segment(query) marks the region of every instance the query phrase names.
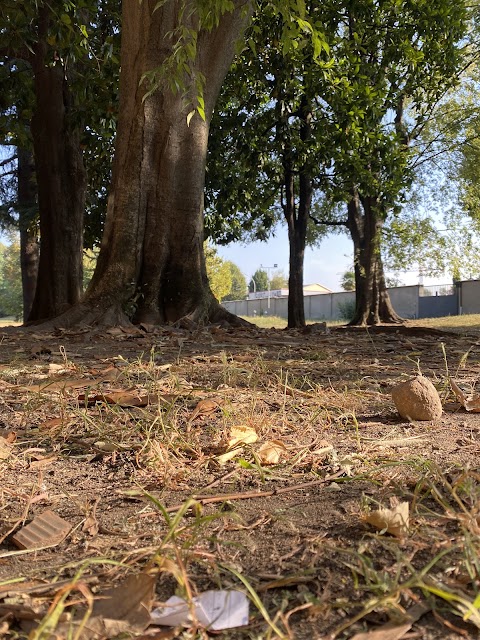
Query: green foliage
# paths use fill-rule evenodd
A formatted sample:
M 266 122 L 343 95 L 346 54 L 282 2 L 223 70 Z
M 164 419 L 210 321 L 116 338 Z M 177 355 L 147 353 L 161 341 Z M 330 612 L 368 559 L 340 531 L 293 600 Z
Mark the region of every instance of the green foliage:
M 262 269 L 257 269 L 252 278 L 249 284 L 249 292 L 260 291 L 267 291 L 269 287 L 268 284 L 268 276 L 266 271 Z
M 363 197 L 374 197 L 380 218 L 397 211 L 412 180 L 417 148 L 409 149 L 408 143 L 418 135 L 441 96 L 457 82 L 459 65 L 465 60 L 460 41 L 465 33 L 465 5 L 454 0 L 442 0 L 436 3 L 390 0 L 380 3 L 323 1 L 311 9 L 307 19 L 326 44 L 317 51 L 310 39 L 284 49 L 280 46 L 288 29 L 268 3 L 258 12 L 247 36 L 249 47 L 243 50 L 225 82 L 212 124 L 207 175 L 206 224 L 208 233 L 222 244 L 241 238 L 265 238 L 281 218 L 284 201 L 283 166 L 287 160 L 292 166 L 297 180 L 302 171 L 311 176 L 317 193 L 314 197 L 315 217 L 324 222 L 346 221 L 342 204 L 349 200 L 354 189 Z M 302 110 L 307 104 L 313 104 L 308 138 L 301 135 Z M 325 234 L 327 227 L 322 225 L 313 229 Z M 318 239 L 309 230 L 309 242 Z
M 341 319 L 345 320 L 347 322 L 351 321 L 355 314 L 356 309 L 356 305 L 355 300 L 348 301 L 342 302 L 338 304 L 338 310 L 340 314 Z
M 385 228 L 382 243 L 384 249 L 385 267 L 390 270 L 401 271 L 416 269 L 424 276 L 439 277 L 447 273 L 452 280 L 472 279 L 480 277 L 480 221 L 464 214 L 452 201 L 449 207 L 445 207 L 446 197 L 445 193 L 441 191 L 435 195 L 439 198 L 437 204 L 439 211 L 435 213 L 435 202 L 430 202 L 433 215 L 427 216 L 417 209 L 423 205 L 421 200 L 410 208 L 406 209 L 396 218 L 391 220 Z
M 317 174 L 323 156 L 317 140 L 312 135 L 307 142 L 301 132 L 302 124 L 309 116 L 303 103 L 314 95 L 307 87 L 307 68 L 313 68 L 318 75 L 328 65 L 328 47 L 322 30 L 321 40 L 326 45 L 316 49 L 311 38 L 303 38 L 294 45 L 289 25 L 284 22 L 285 15 L 268 3 L 263 3 L 256 15 L 247 36 L 249 47 L 245 48 L 233 66 L 224 84 L 211 125 L 206 183 L 206 231 L 218 242 L 225 243 L 240 239 L 266 239 L 283 216 L 284 211 L 285 167 L 287 163 L 295 172 L 295 190 L 298 195 L 299 171 Z M 312 225 L 308 239 L 312 244 L 317 240 L 321 230 Z M 300 19 L 300 24 L 307 34 L 311 31 Z M 319 22 L 312 27 L 319 38 Z
M 220 257 L 214 248 L 205 243 L 204 249 L 205 253 L 207 274 L 208 276 L 210 287 L 215 297 L 220 301 L 232 290 L 232 277 L 230 265 Z
M 0 245 L 0 312 L 2 316 L 14 316 L 17 321 L 22 317 L 23 311 L 22 282 L 20 264 L 20 246 L 19 239 L 16 234 L 10 233 L 9 238 L 10 243 L 7 245 Z
M 387 276 L 385 279 L 387 288 L 392 288 L 404 286 L 399 276 L 397 275 L 393 275 L 391 276 Z
M 228 260 L 226 263 L 230 269 L 231 281 L 232 282 L 230 292 L 222 298 L 222 301 L 233 300 L 242 300 L 246 298 L 247 292 L 247 285 L 245 277 L 238 266 L 234 263 Z
M 341 288 L 345 291 L 354 291 L 355 289 L 355 275 L 354 271 L 347 271 L 342 275 L 341 284 Z M 353 318 L 353 313 L 352 316 Z
M 288 287 L 288 278 L 282 270 L 278 270 L 273 272 L 270 281 L 270 290 L 279 290 Z
M 113 0 L 84 0 L 73 2 L 61 0 L 20 3 L 10 0 L 5 0 L 0 7 L 0 82 L 2 89 L 0 100 L 0 143 L 30 149 L 32 144 L 29 128 L 35 102 L 33 70 L 34 62 L 47 65 L 62 65 L 70 92 L 68 105 L 72 127 L 82 130 L 82 145 L 88 176 L 85 240 L 88 247 L 97 245 L 101 236 L 106 209 L 107 190 L 109 186 L 117 112 L 119 67 L 120 25 L 119 4 Z M 16 218 L 15 203 L 2 197 L 3 205 L 2 212 L 10 214 L 9 223 Z M 7 182 L 15 175 L 0 169 L 3 176 L 0 182 L 5 192 Z
M 240 10 L 242 16 L 247 17 L 254 4 L 259 13 L 266 13 L 277 18 L 282 26 L 280 40 L 284 54 L 302 48 L 306 42 L 311 42 L 315 58 L 319 58 L 322 51 L 328 52 L 328 45 L 324 38 L 321 26 L 311 20 L 307 12 L 304 0 L 268 0 L 251 3 L 247 2 L 239 6 L 232 0 L 197 0 L 193 2 L 182 0 L 176 3 L 178 16 L 175 26 L 169 34 L 170 47 L 162 65 L 144 73 L 143 82 L 145 89 L 144 100 L 155 92 L 160 89 L 182 94 L 192 108 L 187 117 L 188 123 L 196 113 L 206 121 L 204 98 L 205 78 L 196 68 L 197 46 L 202 33 L 217 28 L 221 28 L 221 19 L 225 14 Z M 255 53 L 258 30 L 255 24 L 247 35 L 247 45 Z M 168 0 L 159 0 L 156 4 L 154 10 L 161 10 Z

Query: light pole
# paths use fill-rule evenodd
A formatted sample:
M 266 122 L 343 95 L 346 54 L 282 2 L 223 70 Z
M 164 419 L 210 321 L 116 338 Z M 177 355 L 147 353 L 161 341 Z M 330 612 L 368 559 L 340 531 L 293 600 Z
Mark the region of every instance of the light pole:
M 264 267 L 261 263 L 260 268 L 265 270 L 267 271 L 268 289 L 268 301 L 267 306 L 269 310 L 270 308 L 270 277 L 269 273 L 271 269 L 276 269 L 279 265 L 275 263 L 273 266 Z

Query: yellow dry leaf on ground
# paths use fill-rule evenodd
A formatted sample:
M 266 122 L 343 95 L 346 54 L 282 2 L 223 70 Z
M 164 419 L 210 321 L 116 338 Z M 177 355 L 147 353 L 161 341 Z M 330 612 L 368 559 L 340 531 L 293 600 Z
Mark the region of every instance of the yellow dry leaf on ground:
M 397 504 L 392 504 L 392 508 L 383 508 L 369 513 L 364 516 L 365 521 L 373 526 L 379 531 L 385 531 L 396 537 L 401 538 L 405 537 L 408 533 L 409 525 L 409 502 L 402 502 Z
M 258 458 L 262 464 L 277 464 L 280 460 L 281 456 L 285 454 L 287 450 L 283 442 L 279 440 L 271 440 L 273 441 L 268 441 L 263 444 L 258 451 Z
M 228 448 L 230 449 L 239 444 L 252 444 L 258 440 L 258 436 L 254 428 L 247 425 L 237 425 L 232 427 L 230 431 L 230 438 L 228 442 Z

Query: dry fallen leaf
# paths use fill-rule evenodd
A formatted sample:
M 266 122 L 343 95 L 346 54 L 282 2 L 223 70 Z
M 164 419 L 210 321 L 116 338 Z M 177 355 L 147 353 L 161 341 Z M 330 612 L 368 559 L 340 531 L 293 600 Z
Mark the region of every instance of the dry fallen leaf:
M 50 363 L 49 364 L 49 373 L 53 374 L 55 373 L 59 374 L 64 372 L 67 371 L 67 370 L 64 364 Z
M 212 398 L 213 399 L 204 399 L 199 401 L 196 406 L 189 418 L 189 422 L 191 422 L 197 418 L 198 416 L 210 414 L 217 410 L 220 406 L 220 400 Z
M 458 385 L 453 379 L 450 379 L 451 386 L 458 400 L 467 411 L 476 412 L 480 412 L 480 394 L 475 394 L 467 395 Z
M 237 425 L 232 427 L 230 431 L 230 438 L 228 442 L 228 448 L 230 449 L 234 447 L 238 444 L 250 444 L 255 442 L 258 440 L 258 436 L 254 428 L 250 427 L 246 425 Z
M 129 575 L 123 583 L 99 595 L 94 604 L 92 614 L 92 619 L 99 618 L 109 627 L 122 622 L 121 626 L 125 632 L 125 625 L 128 630 L 140 632 L 146 629 L 150 622 L 150 612 L 153 601 L 156 578 L 145 573 Z
M 63 418 L 53 418 L 47 420 L 40 424 L 38 428 L 41 430 L 49 430 L 54 429 L 58 427 L 62 427 L 65 423 L 65 419 Z
M 92 505 L 90 513 L 87 516 L 82 526 L 82 530 L 92 536 L 97 536 L 99 529 L 99 524 L 96 516 L 96 512 L 100 499 L 98 497 Z
M 262 445 L 258 451 L 258 458 L 262 464 L 277 464 L 283 454 L 285 454 L 287 450 L 283 442 L 279 440 L 273 440 L 267 442 Z
M 0 459 L 4 459 L 8 458 L 11 453 L 12 448 L 11 444 L 6 438 L 0 437 Z
M 76 379 L 66 379 L 54 380 L 50 379 L 39 385 L 22 386 L 18 387 L 19 389 L 37 393 L 40 392 L 63 392 L 67 389 L 84 388 L 92 385 L 92 380 L 85 378 L 80 378 Z
M 42 468 L 51 464 L 55 462 L 59 457 L 55 454 L 50 454 L 45 456 L 38 454 L 33 454 L 28 468 L 32 470 L 38 468 Z
M 82 402 L 86 401 L 90 405 L 98 402 L 102 403 L 118 405 L 122 407 L 140 407 L 147 406 L 151 400 L 151 396 L 143 391 L 130 391 L 121 389 L 119 390 L 110 390 L 102 393 L 84 394 L 80 394 L 77 399 Z
M 225 464 L 229 461 L 242 454 L 243 454 L 244 450 L 243 447 L 238 447 L 217 456 L 216 457 L 216 461 L 221 465 Z
M 390 622 L 370 631 L 358 633 L 353 636 L 351 640 L 401 640 L 411 628 L 414 623 L 418 620 L 426 613 L 431 610 L 431 606 L 421 603 L 412 606 L 405 613 L 406 622 Z
M 397 504 L 392 504 L 392 508 L 384 508 L 368 513 L 364 517 L 365 521 L 373 526 L 379 531 L 386 531 L 396 537 L 401 538 L 405 537 L 408 533 L 409 523 L 409 502 L 402 502 Z

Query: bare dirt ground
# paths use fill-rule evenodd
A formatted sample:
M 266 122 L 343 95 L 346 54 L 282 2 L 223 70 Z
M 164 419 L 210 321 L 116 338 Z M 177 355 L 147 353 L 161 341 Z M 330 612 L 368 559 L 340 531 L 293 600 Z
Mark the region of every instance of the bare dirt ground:
M 463 410 L 450 390 L 449 376 L 474 389 L 480 373 L 478 330 L 452 333 L 419 327 L 387 327 L 368 330 L 337 328 L 327 334 L 315 326 L 303 331 L 209 328 L 194 333 L 173 328 L 44 333 L 14 329 L 0 329 L 0 636 L 7 638 L 196 638 L 214 634 L 227 639 L 271 638 L 372 640 L 478 638 L 480 626 L 480 415 Z M 175 594 L 188 598 L 211 589 L 241 589 L 251 598 L 249 625 L 217 633 L 191 627 L 163 628 L 148 625 L 150 609 Z M 444 414 L 438 421 L 413 423 L 400 419 L 390 397 L 391 387 L 420 371 L 434 382 L 444 402 Z M 46 536 L 42 548 L 19 550 L 12 538 L 27 522 L 50 510 L 72 525 L 60 543 Z M 368 514 L 382 507 L 390 508 L 408 502 L 409 528 L 396 536 L 367 522 Z M 115 612 L 97 609 L 108 587 Z

